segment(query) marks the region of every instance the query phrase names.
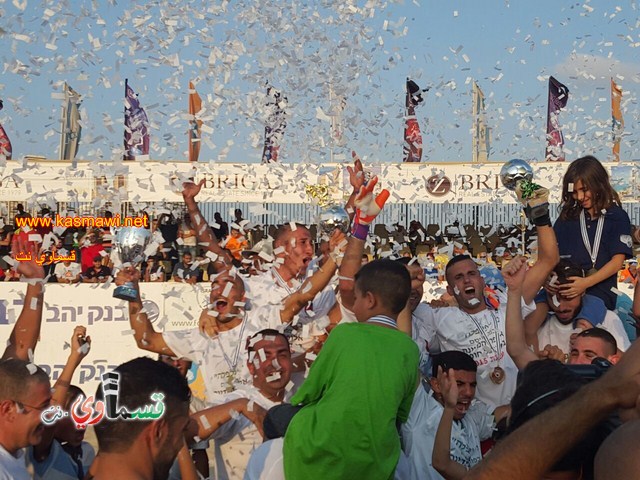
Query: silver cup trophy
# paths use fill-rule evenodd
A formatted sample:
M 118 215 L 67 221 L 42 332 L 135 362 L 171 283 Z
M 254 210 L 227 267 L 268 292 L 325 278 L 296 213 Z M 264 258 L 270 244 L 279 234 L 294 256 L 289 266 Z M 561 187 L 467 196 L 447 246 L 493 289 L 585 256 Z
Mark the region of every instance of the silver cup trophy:
M 321 208 L 317 218 L 317 222 L 320 233 L 325 236 L 331 236 L 336 227 L 344 233 L 348 231 L 350 224 L 350 220 L 348 212 L 341 206 L 333 204 L 330 198 L 329 187 L 326 185 L 306 185 L 305 191 L 317 204 Z
M 119 228 L 112 228 L 113 246 L 118 254 L 122 264 L 129 263 L 133 266 L 135 266 L 144 260 L 144 252 L 152 237 L 150 230 L 139 227 L 121 227 Z M 123 285 L 119 286 L 114 290 L 113 297 L 131 302 L 137 299 L 138 293 L 132 282 L 127 282 Z
M 533 175 L 533 169 L 525 160 L 519 159 L 512 159 L 504 164 L 500 172 L 500 178 L 503 185 L 510 191 L 515 191 L 518 183 L 525 182 L 524 186 L 532 183 Z

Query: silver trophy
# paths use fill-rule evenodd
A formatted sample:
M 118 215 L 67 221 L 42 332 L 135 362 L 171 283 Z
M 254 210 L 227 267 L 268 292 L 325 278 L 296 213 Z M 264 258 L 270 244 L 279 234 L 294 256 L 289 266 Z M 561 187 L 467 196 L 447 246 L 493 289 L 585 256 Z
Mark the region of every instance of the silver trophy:
M 503 185 L 510 191 L 515 191 L 519 182 L 525 182 L 529 184 L 532 182 L 533 176 L 533 169 L 525 160 L 519 159 L 512 159 L 504 164 L 500 172 L 500 178 Z
M 144 260 L 144 252 L 152 237 L 150 230 L 140 227 L 122 227 L 120 228 L 112 228 L 113 243 L 113 247 L 118 254 L 122 264 L 128 263 L 135 266 Z M 132 282 L 127 282 L 123 285 L 119 286 L 114 290 L 113 297 L 131 302 L 137 299 L 138 293 Z
M 337 205 L 333 205 L 323 209 L 320 212 L 318 220 L 318 225 L 320 230 L 323 235 L 330 236 L 336 228 L 340 230 L 345 234 L 348 230 L 350 225 L 350 220 L 349 215 L 345 209 Z

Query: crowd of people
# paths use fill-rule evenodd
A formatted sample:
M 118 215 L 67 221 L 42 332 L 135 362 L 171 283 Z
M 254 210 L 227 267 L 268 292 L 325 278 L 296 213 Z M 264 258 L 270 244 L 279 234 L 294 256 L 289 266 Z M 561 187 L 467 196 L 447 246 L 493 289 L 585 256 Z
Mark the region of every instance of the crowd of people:
M 54 385 L 38 364 L 37 346 L 48 276 L 59 276 L 36 261 L 47 248 L 66 248 L 58 235 L 49 246 L 40 238 L 16 232 L 11 242 L 13 252 L 29 252 L 31 260 L 4 259 L 27 284 L 23 310 L 16 321 L 0 364 L 0 478 L 73 478 L 358 479 L 635 478 L 640 475 L 638 456 L 632 453 L 640 424 L 640 348 L 635 341 L 640 313 L 640 290 L 632 273 L 633 241 L 631 225 L 601 163 L 592 156 L 573 161 L 565 174 L 560 217 L 552 225 L 546 189 L 540 187 L 531 197 L 516 191 L 538 243 L 535 259 L 519 255 L 503 259 L 498 271 L 484 251 L 473 255 L 465 244 L 450 245 L 443 260 L 442 246 L 423 255 L 398 249 L 374 259 L 367 255 L 376 218 L 391 193 L 377 188 L 377 177 L 367 180 L 358 158 L 349 170 L 353 190 L 345 208 L 352 218 L 349 235 L 337 230 L 317 244 L 307 226 L 292 222 L 280 226 L 259 245 L 245 246 L 242 212 L 237 211 L 230 227 L 218 215 L 210 225 L 195 202 L 203 183 L 184 183 L 185 227 L 172 241 L 177 225 L 159 218 L 154 249 L 141 267 L 122 262 L 105 248 L 98 232 L 89 231 L 77 242 L 84 268 L 66 268 L 58 282 L 104 281 L 112 261 L 116 285 L 133 285 L 138 296 L 128 303 L 131 332 L 142 355 L 119 366 L 93 396 L 109 413 L 95 423 L 98 450 L 94 451 L 68 416 L 53 425 L 44 425 L 42 413 L 56 407 L 69 413 L 87 397 L 71 382 L 76 369 L 90 352 L 91 339 L 85 327 L 76 327 L 71 336 L 68 361 Z M 170 280 L 190 284 L 205 280 L 212 283 L 208 306 L 202 310 L 196 329 L 164 331 L 150 320 L 141 300 L 146 282 Z M 163 412 L 129 418 L 108 401 L 117 377 L 117 406 L 140 411 L 153 398 L 162 398 Z M 447 293 L 429 303 L 425 299 L 425 283 L 431 271 L 443 278 Z M 193 398 L 185 378 L 191 365 L 196 364 L 205 384 L 205 399 Z M 635 285 L 633 301 L 621 303 L 617 275 Z M 175 242 L 182 255 L 171 268 L 165 268 L 167 242 Z

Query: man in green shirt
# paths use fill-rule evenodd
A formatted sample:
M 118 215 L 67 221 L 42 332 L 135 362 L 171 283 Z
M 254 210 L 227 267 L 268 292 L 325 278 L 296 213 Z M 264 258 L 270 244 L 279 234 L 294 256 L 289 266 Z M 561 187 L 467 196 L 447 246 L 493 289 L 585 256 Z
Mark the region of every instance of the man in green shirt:
M 407 420 L 418 379 L 419 351 L 411 337 L 397 330 L 396 321 L 399 313 L 405 308 L 411 289 L 410 277 L 404 266 L 388 260 L 377 260 L 366 265 L 356 274 L 354 311 L 359 323 L 339 325 L 333 330 L 318 357 L 311 368 L 307 379 L 290 402 L 304 407 L 291 419 L 284 440 L 276 439 L 263 445 L 250 460 L 245 478 L 281 478 L 294 479 L 392 479 L 400 454 L 400 444 L 397 424 Z

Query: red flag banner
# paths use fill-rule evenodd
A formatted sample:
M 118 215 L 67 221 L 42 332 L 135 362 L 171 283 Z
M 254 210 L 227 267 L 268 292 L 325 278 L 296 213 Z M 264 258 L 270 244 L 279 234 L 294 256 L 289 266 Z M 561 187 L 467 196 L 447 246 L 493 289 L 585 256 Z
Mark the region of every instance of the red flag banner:
M 267 105 L 268 116 L 265 129 L 264 145 L 262 159 L 262 163 L 274 163 L 278 162 L 279 149 L 283 138 L 286 125 L 286 117 L 287 97 L 282 96 L 281 92 L 272 87 L 267 86 Z
M 422 93 L 427 90 L 421 90 L 419 86 L 411 80 L 407 79 L 406 86 L 406 100 L 405 105 L 406 109 L 404 135 L 403 154 L 403 162 L 421 162 L 423 148 L 422 137 L 417 119 L 415 115 L 415 106 L 419 104 L 423 101 Z
M 149 155 L 149 150 L 150 139 L 149 132 L 149 122 L 146 113 L 139 103 L 138 96 L 128 84 L 128 80 L 125 80 L 125 121 L 124 144 L 125 151 L 124 156 L 124 160 L 135 160 L 136 156 Z
M 12 145 L 10 140 L 6 132 L 0 123 L 0 157 L 5 156 L 3 157 L 7 160 L 11 159 L 12 155 Z M 4 109 L 3 108 L 3 103 L 0 99 L 0 110 Z
M 546 161 L 564 161 L 565 159 L 563 150 L 564 140 L 558 119 L 560 110 L 566 106 L 569 96 L 569 91 L 567 87 L 551 76 L 549 80 L 548 107 L 547 124 L 547 145 L 545 153 L 545 157 Z
M 189 161 L 196 162 L 198 161 L 201 144 L 201 127 L 203 122 L 197 118 L 197 115 L 200 111 L 202 107 L 202 101 L 192 82 L 189 82 L 189 112 L 190 116 L 189 125 Z

